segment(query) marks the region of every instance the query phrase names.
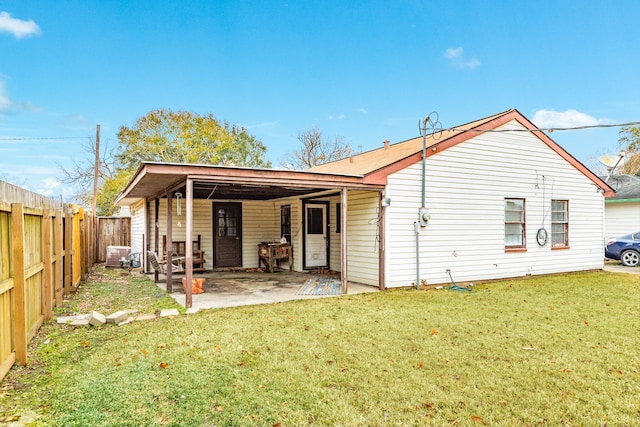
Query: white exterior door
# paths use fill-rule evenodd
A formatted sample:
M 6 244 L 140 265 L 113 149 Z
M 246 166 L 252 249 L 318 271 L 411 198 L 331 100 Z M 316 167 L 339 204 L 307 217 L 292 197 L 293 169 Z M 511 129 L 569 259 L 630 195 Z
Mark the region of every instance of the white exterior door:
M 305 267 L 324 267 L 328 266 L 327 257 L 328 244 L 327 239 L 327 204 L 314 204 L 310 203 L 305 205 Z

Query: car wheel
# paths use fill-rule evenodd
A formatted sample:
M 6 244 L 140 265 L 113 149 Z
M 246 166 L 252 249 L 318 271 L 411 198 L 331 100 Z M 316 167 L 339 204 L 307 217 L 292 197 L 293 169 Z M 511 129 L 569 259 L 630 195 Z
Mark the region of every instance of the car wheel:
M 627 250 L 622 253 L 620 258 L 621 260 L 622 265 L 630 267 L 634 267 L 639 265 L 640 263 L 640 253 L 639 253 L 634 250 Z

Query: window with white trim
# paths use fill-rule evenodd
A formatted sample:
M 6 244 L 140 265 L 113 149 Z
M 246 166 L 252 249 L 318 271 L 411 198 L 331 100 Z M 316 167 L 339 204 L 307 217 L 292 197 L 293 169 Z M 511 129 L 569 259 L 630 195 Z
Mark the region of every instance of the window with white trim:
M 505 198 L 505 202 L 504 206 L 505 212 L 505 249 L 518 249 L 526 247 L 526 239 L 525 232 L 526 228 L 525 217 L 525 199 Z
M 551 241 L 552 247 L 569 247 L 568 236 L 568 227 L 569 223 L 568 216 L 568 200 L 552 200 L 551 209 L 552 207 L 552 220 Z

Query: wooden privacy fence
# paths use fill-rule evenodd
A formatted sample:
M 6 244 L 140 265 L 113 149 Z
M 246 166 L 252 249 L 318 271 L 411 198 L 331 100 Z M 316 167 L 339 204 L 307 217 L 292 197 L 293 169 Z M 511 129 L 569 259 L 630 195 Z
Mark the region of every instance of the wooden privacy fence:
M 99 263 L 107 261 L 107 246 L 131 246 L 131 218 L 127 217 L 97 217 L 97 242 L 96 247 L 97 255 L 95 261 Z
M 16 362 L 22 365 L 27 364 L 27 346 L 43 322 L 52 318 L 52 308 L 61 304 L 63 296 L 75 291 L 84 277 L 89 266 L 93 264 L 92 250 L 95 232 L 93 217 L 76 206 L 60 203 L 0 181 L 0 381 Z

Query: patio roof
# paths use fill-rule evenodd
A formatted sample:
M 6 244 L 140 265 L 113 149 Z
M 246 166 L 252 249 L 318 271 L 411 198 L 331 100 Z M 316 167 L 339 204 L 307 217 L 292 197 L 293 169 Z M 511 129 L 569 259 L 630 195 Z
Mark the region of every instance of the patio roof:
M 164 197 L 167 192 L 183 189 L 187 179 L 193 179 L 194 199 L 268 200 L 293 196 L 300 196 L 339 188 L 377 190 L 383 189 L 383 185 L 363 182 L 363 176 L 320 172 L 279 170 L 275 169 L 257 169 L 237 167 L 151 162 L 144 162 L 139 168 L 129 183 L 116 198 L 116 205 L 127 205 L 139 199 L 150 199 Z

